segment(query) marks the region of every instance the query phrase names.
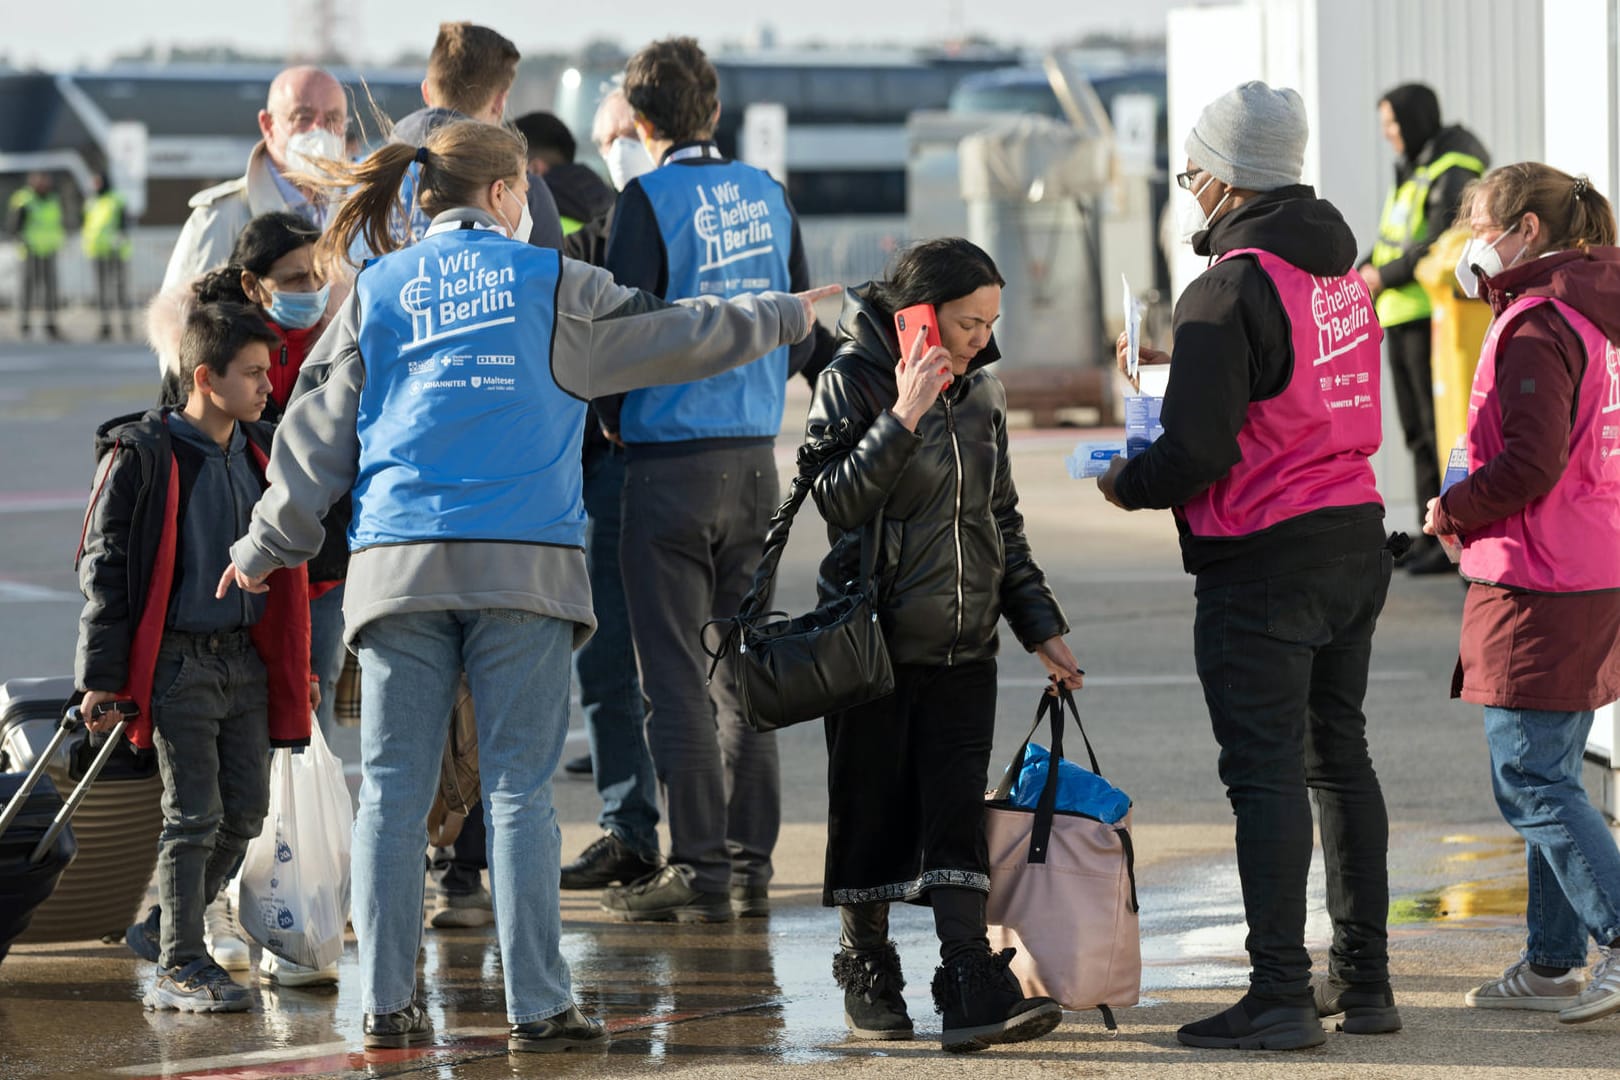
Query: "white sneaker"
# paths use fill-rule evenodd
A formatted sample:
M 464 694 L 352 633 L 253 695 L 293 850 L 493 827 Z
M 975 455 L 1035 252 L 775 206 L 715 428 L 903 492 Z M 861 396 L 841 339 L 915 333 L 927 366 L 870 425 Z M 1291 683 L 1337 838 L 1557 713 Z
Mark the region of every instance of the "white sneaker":
M 1500 978 L 1485 983 L 1466 993 L 1465 1004 L 1472 1008 L 1509 1009 L 1558 1012 L 1573 1004 L 1581 995 L 1581 977 L 1578 968 L 1558 977 L 1540 976 L 1533 971 L 1526 956 L 1521 953 L 1520 959 L 1506 970 Z
M 338 980 L 338 966 L 336 961 L 322 968 L 312 968 L 286 960 L 267 949 L 261 951 L 259 973 L 262 980 L 284 987 L 302 987 L 335 984 Z
M 1594 966 L 1589 984 L 1575 1002 L 1559 1012 L 1558 1020 L 1563 1023 L 1580 1023 L 1600 1018 L 1620 1010 L 1620 949 L 1599 946 L 1602 959 Z
M 245 971 L 252 967 L 248 943 L 240 935 L 234 907 L 229 897 L 223 892 L 205 909 L 204 936 L 205 946 L 216 964 L 227 971 Z

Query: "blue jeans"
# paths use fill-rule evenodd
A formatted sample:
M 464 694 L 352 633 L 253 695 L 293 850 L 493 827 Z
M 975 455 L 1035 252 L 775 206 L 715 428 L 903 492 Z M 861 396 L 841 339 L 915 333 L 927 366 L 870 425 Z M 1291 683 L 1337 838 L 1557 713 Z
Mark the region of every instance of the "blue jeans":
M 1561 712 L 1485 707 L 1484 718 L 1492 765 L 1493 790 L 1504 817 L 1526 841 L 1528 884 L 1527 917 L 1528 930 L 1527 957 L 1533 963 L 1555 968 L 1578 968 L 1586 965 L 1588 934 L 1604 946 L 1620 938 L 1620 853 L 1601 813 L 1592 806 L 1580 781 L 1583 752 L 1593 720 L 1593 712 Z
M 345 646 L 343 641 L 344 623 L 342 608 L 345 587 L 341 582 L 331 590 L 311 601 L 311 671 L 319 678 L 321 698 L 316 714 L 323 737 L 330 743 L 334 724 L 336 685 L 344 664 Z
M 623 449 L 588 447 L 583 460 L 583 500 L 589 521 L 586 545 L 588 569 L 598 627 L 592 638 L 576 653 L 575 662 L 596 787 L 603 804 L 598 823 L 638 853 L 654 857 L 658 851 L 657 827 L 659 815 L 654 765 L 646 739 L 646 710 L 638 674 L 620 561 L 622 501 L 626 469 Z
M 464 611 L 426 611 L 385 616 L 365 625 L 358 638 L 362 680 L 362 778 L 353 847 L 353 918 L 359 946 L 363 1008 L 367 1013 L 387 1013 L 408 1007 L 416 995 L 416 963 L 422 932 L 423 868 L 426 820 L 436 787 L 460 671 L 466 671 L 476 703 L 482 795 L 491 832 L 490 865 L 509 1021 L 516 1024 L 554 1016 L 571 1005 L 570 972 L 560 953 L 560 837 L 552 802 L 551 778 L 561 756 L 569 718 L 569 666 L 574 624 L 510 608 Z

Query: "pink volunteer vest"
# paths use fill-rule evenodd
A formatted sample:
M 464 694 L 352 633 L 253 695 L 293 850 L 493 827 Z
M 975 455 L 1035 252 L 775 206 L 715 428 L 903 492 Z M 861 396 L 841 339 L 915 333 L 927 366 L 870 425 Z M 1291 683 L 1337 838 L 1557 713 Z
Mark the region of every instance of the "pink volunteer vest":
M 1242 459 L 1228 474 L 1181 509 L 1194 536 L 1231 539 L 1254 534 L 1289 519 L 1321 509 L 1381 502 L 1369 459 L 1381 442 L 1380 369 L 1381 331 L 1365 286 L 1355 273 L 1335 278 L 1312 276 L 1267 251 L 1253 248 L 1230 251 L 1219 260 L 1252 255 L 1274 284 L 1290 323 L 1294 364 L 1289 386 L 1273 399 L 1251 403 L 1238 439 Z
M 1502 338 L 1529 309 L 1551 302 L 1583 342 L 1586 354 L 1585 370 L 1577 389 L 1577 404 L 1566 467 L 1552 491 L 1513 514 L 1466 536 L 1461 564 L 1463 575 L 1471 580 L 1542 592 L 1570 593 L 1620 588 L 1620 351 L 1590 320 L 1562 301 L 1546 297 L 1525 297 L 1511 304 L 1493 323 L 1483 346 L 1472 389 L 1467 446 L 1470 473 L 1504 452 L 1504 441 L 1496 379 L 1496 355 Z

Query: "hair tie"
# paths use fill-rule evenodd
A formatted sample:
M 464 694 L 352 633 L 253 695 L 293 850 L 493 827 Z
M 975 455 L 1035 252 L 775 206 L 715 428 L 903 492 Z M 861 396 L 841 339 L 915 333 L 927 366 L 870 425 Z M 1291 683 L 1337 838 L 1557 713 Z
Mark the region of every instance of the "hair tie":
M 429 150 L 425 145 L 417 148 L 414 159 L 418 163 L 427 164 L 429 156 Z
M 1590 189 L 1590 181 L 1584 174 L 1576 178 L 1574 182 L 1573 192 L 1573 196 L 1576 200 L 1580 200 Z

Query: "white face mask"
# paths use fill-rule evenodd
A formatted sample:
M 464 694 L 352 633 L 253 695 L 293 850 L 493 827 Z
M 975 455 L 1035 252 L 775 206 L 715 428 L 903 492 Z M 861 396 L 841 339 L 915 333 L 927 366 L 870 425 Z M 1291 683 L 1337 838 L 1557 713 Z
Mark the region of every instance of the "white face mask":
M 640 140 L 632 137 L 620 136 L 610 145 L 605 155 L 605 161 L 615 190 L 623 191 L 630 181 L 652 170 L 654 166 L 649 154 Z
M 513 225 L 506 215 L 504 209 L 499 210 L 499 215 L 503 225 L 507 226 L 508 234 L 512 239 L 527 243 L 530 238 L 534 224 L 527 201 L 523 200 L 521 204 L 521 208 L 517 223 Z M 504 194 L 497 204 L 498 209 L 505 198 Z
M 319 174 L 323 171 L 319 163 L 321 159 L 341 161 L 345 160 L 345 144 L 342 136 L 324 128 L 317 127 L 291 135 L 287 141 L 285 157 L 290 171 Z
M 1519 227 L 1516 223 L 1490 244 L 1484 244 L 1478 237 L 1471 237 L 1465 244 L 1454 270 L 1459 287 L 1465 296 L 1476 300 L 1480 295 L 1481 275 L 1488 278 L 1497 276 L 1506 269 L 1495 248 Z M 1517 262 L 1524 253 L 1522 249 L 1509 266 Z
M 1193 243 L 1197 234 L 1207 230 L 1214 218 L 1231 194 L 1231 189 L 1227 192 L 1208 215 L 1204 213 L 1198 198 L 1215 180 L 1212 174 L 1207 181 L 1187 198 L 1182 201 L 1178 210 L 1178 224 L 1181 241 L 1188 244 Z

